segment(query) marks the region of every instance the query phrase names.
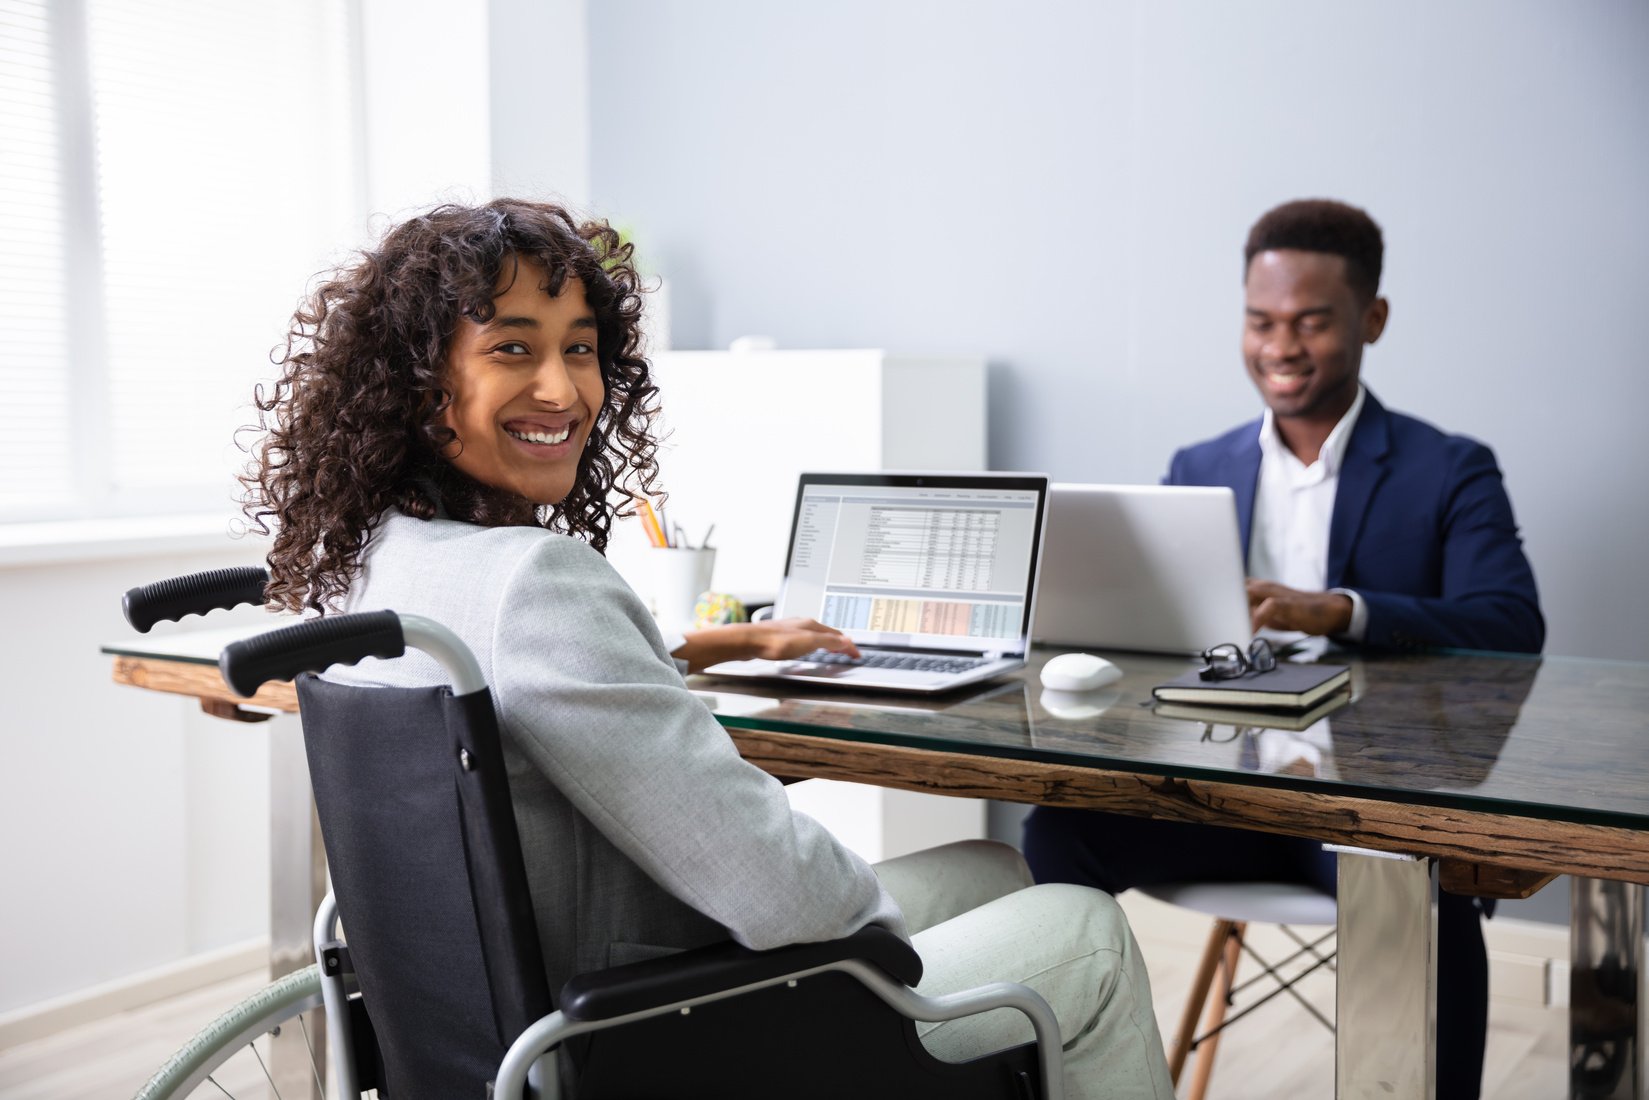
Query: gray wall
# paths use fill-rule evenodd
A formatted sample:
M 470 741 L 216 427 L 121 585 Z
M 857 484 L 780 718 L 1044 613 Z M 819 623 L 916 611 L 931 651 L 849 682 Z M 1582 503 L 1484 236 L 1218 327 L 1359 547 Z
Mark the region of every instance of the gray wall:
M 1490 442 L 1500 456 L 1543 592 L 1553 653 L 1649 658 L 1649 590 L 1635 565 L 1649 539 L 1643 304 L 1649 297 L 1649 5 L 1626 1 L 1328 5 L 1312 3 L 924 3 L 872 0 L 800 5 L 734 0 L 674 4 L 605 0 L 589 8 L 591 191 L 597 209 L 635 227 L 670 284 L 676 346 L 722 346 L 739 334 L 764 333 L 791 347 L 877 346 L 912 352 L 986 353 L 993 360 L 991 463 L 1075 480 L 1155 481 L 1174 448 L 1253 416 L 1259 405 L 1239 366 L 1241 240 L 1257 214 L 1284 198 L 1327 194 L 1365 205 L 1386 229 L 1392 324 L 1365 362 L 1365 379 L 1388 404 Z
M 1649 659 L 1649 592 L 1637 564 L 1649 542 L 1644 321 L 1649 290 L 1649 5 L 1625 1 L 1332 5 L 1303 2 L 953 3 L 870 0 L 798 5 L 736 0 L 675 4 L 607 0 L 589 7 L 591 187 L 597 209 L 633 226 L 670 282 L 676 345 L 708 348 L 757 332 L 791 347 L 879 346 L 899 351 L 986 353 L 992 360 L 991 463 L 1079 481 L 1155 481 L 1173 449 L 1257 414 L 1239 359 L 1241 241 L 1257 214 L 1285 198 L 1332 195 L 1366 206 L 1386 230 L 1392 324 L 1365 361 L 1365 378 L 1388 404 L 1488 441 L 1499 453 L 1544 595 L 1551 653 Z M 1554 890 L 1507 910 L 1517 916 L 1563 919 L 1564 895 Z

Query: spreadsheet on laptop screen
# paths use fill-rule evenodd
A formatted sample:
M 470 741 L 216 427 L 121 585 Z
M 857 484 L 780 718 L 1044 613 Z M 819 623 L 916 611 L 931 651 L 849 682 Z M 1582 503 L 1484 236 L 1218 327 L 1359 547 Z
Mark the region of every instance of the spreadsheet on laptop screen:
M 984 651 L 1018 647 L 1024 637 L 1031 568 L 1037 535 L 1038 493 L 1031 489 L 805 484 L 796 513 L 781 614 L 809 616 L 850 634 L 863 644 L 904 645 Z

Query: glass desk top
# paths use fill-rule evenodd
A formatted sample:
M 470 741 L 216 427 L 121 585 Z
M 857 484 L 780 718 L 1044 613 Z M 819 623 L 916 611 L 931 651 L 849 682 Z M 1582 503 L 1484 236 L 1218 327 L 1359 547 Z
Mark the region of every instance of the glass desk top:
M 1038 651 L 1020 676 L 932 700 L 815 691 L 803 696 L 787 685 L 728 685 L 697 675 L 688 681 L 728 726 L 1197 779 L 1280 787 L 1637 829 L 1649 829 L 1649 664 L 1590 659 L 1470 653 L 1370 656 L 1331 652 L 1323 660 L 1352 667 L 1351 689 L 1325 718 L 1309 725 L 1248 710 L 1154 703 L 1150 689 L 1192 666 L 1185 659 L 1126 653 L 1105 654 L 1125 672 L 1111 687 L 1081 697 L 1044 692 L 1036 676 L 1041 664 L 1057 651 Z
M 1649 664 L 1597 659 L 1466 653 L 1388 656 L 1330 652 L 1323 660 L 1351 666 L 1351 690 L 1320 722 L 1310 723 L 1218 708 L 1153 703 L 1150 689 L 1191 667 L 1186 659 L 1129 653 L 1105 654 L 1123 670 L 1122 680 L 1085 696 L 1055 695 L 1040 688 L 1037 670 L 1056 650 L 1036 650 L 1028 668 L 1015 676 L 934 698 L 877 695 L 690 677 L 688 684 L 725 726 L 1155 775 L 1379 798 L 1383 800 L 1649 831 Z M 267 624 L 127 639 L 104 647 L 109 654 L 211 664 L 227 641 L 271 627 Z

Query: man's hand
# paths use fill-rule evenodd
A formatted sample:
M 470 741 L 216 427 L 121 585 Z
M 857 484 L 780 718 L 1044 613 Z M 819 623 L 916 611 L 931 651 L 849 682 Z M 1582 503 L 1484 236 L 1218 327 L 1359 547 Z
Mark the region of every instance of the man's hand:
M 820 648 L 854 657 L 860 657 L 859 650 L 845 634 L 811 619 L 792 618 L 711 627 L 689 633 L 684 643 L 672 655 L 688 662 L 689 672 L 696 672 L 723 661 L 762 658 L 776 660 L 795 658 Z
M 1353 612 L 1352 600 L 1343 594 L 1328 592 L 1306 592 L 1292 589 L 1271 581 L 1250 578 L 1247 582 L 1247 593 L 1254 630 L 1267 627 L 1277 630 L 1301 631 L 1311 635 L 1341 635 L 1350 628 Z

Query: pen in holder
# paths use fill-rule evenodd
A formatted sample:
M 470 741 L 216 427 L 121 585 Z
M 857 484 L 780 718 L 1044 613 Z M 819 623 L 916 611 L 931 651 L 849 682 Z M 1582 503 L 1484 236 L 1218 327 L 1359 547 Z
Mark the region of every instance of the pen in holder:
M 654 547 L 646 550 L 640 557 L 646 572 L 643 599 L 663 630 L 670 631 L 685 631 L 692 628 L 695 604 L 701 594 L 710 588 L 716 553 L 714 548 L 686 548 Z

